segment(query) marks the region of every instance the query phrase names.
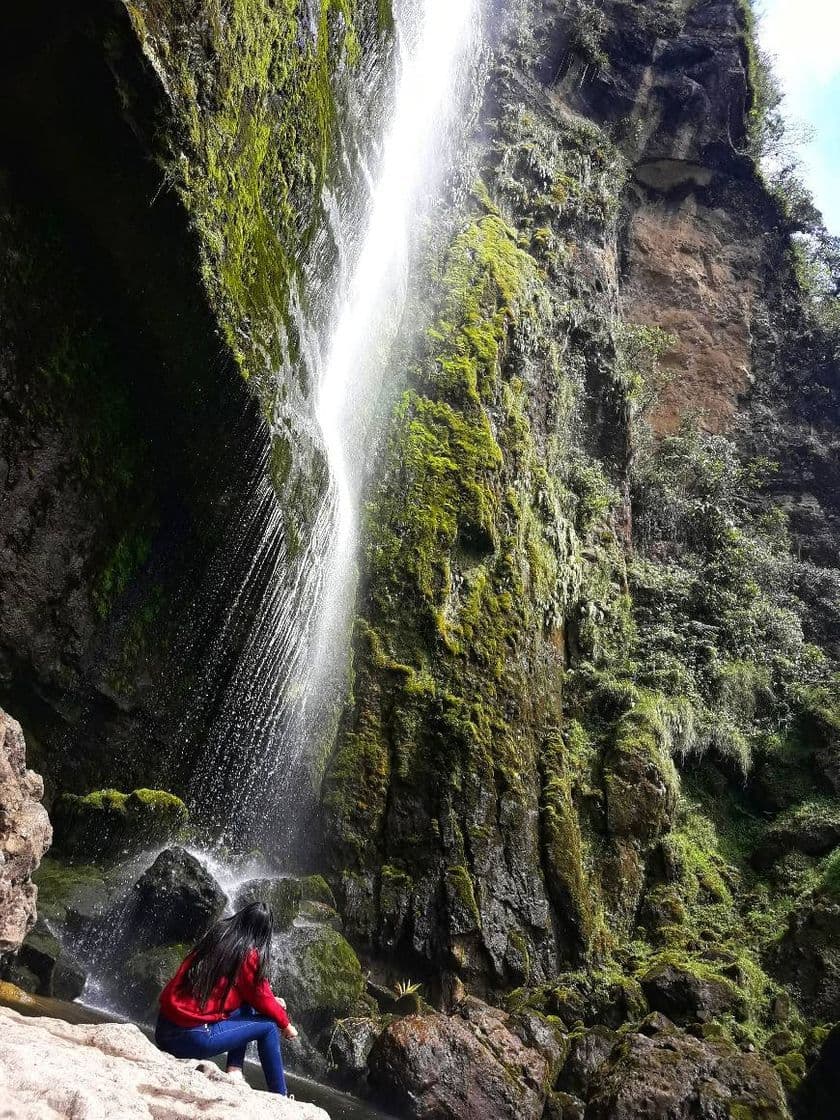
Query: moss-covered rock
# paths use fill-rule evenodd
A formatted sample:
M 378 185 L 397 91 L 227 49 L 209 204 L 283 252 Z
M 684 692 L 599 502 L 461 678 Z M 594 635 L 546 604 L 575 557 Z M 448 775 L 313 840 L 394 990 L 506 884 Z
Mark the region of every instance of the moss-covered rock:
M 668 960 L 661 960 L 641 977 L 641 987 L 651 1008 L 665 1015 L 676 1023 L 707 1022 L 729 1015 L 744 1017 L 746 1012 L 746 999 L 736 984 L 706 967 Z
M 334 893 L 324 877 L 318 874 L 313 874 L 299 879 L 301 895 L 301 900 L 324 904 L 335 909 L 336 901 Z
M 159 946 L 133 953 L 125 963 L 126 988 L 125 995 L 127 1004 L 133 1012 L 147 1022 L 155 1020 L 158 1008 L 158 998 L 163 988 L 172 977 L 190 950 L 190 943 L 181 943 Z
M 59 941 L 49 930 L 45 924 L 43 918 L 39 918 L 35 926 L 25 938 L 17 954 L 2 963 L 4 978 L 33 994 L 68 1001 L 74 1000 L 82 994 L 86 980 L 85 970 L 63 950 Z
M 357 956 L 342 934 L 327 926 L 307 926 L 293 927 L 279 945 L 275 957 L 272 981 L 275 991 L 286 999 L 293 1019 L 315 1034 L 329 1028 L 334 1021 L 355 1014 L 363 1014 L 370 1009 L 365 994 L 365 978 Z
M 291 876 L 280 879 L 271 879 L 267 878 L 250 880 L 242 885 L 237 894 L 236 901 L 238 908 L 256 901 L 265 902 L 271 909 L 276 930 L 287 930 L 299 914 L 302 895 L 301 882 Z
M 44 859 L 32 878 L 38 888 L 37 908 L 39 916 L 52 928 L 60 929 L 66 924 L 76 925 L 102 916 L 111 904 L 113 891 L 104 872 L 99 867 L 78 863 L 68 864 L 52 855 Z
M 128 794 L 115 790 L 98 790 L 83 796 L 65 793 L 57 798 L 52 809 L 55 847 L 65 855 L 88 861 L 114 861 L 128 853 L 180 838 L 189 820 L 188 809 L 181 799 L 163 790 L 137 789 Z

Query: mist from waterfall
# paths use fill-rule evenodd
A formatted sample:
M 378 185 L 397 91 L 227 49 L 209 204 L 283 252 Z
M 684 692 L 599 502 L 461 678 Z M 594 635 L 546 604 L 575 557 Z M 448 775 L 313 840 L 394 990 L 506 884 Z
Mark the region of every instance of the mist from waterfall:
M 365 119 L 367 102 L 350 102 L 342 151 L 362 167 L 365 189 L 360 193 L 334 187 L 324 193 L 327 222 L 303 263 L 301 285 L 291 301 L 298 346 L 278 375 L 278 392 L 270 431 L 253 450 L 252 486 L 231 517 L 224 547 L 215 561 L 213 601 L 222 612 L 207 674 L 224 680 L 216 719 L 192 779 L 189 798 L 194 818 L 223 844 L 240 849 L 256 844 L 285 861 L 314 803 L 313 771 L 334 730 L 346 673 L 350 618 L 355 590 L 359 505 L 376 436 L 374 419 L 408 290 L 413 237 L 440 184 L 463 113 L 478 30 L 478 0 L 402 0 L 395 5 L 396 75 L 381 121 Z M 300 490 L 278 494 L 271 480 L 272 440 L 292 444 L 291 455 L 308 455 L 310 477 L 324 476 L 317 501 L 299 530 L 290 520 L 290 505 L 301 500 Z M 358 141 L 364 128 L 382 140 L 366 149 Z M 327 286 L 321 276 L 328 257 L 333 261 Z M 224 664 L 225 650 L 238 650 L 231 664 Z M 295 388 L 308 383 L 311 393 Z

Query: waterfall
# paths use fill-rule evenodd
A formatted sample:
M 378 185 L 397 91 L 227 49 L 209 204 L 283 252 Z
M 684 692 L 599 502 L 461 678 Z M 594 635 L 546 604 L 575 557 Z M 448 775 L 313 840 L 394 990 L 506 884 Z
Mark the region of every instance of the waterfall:
M 280 376 L 270 436 L 293 442 L 292 455 L 308 452 L 311 476 L 324 464 L 326 481 L 298 540 L 290 538 L 288 505 L 300 499 L 300 490 L 278 496 L 269 478 L 273 447 L 265 437 L 256 449 L 252 484 L 227 529 L 213 601 L 222 607 L 222 624 L 216 643 L 217 656 L 232 645 L 239 650 L 233 664 L 215 672 L 225 678 L 218 715 L 191 782 L 192 815 L 227 845 L 240 848 L 257 843 L 286 860 L 313 800 L 313 756 L 330 738 L 342 693 L 348 650 L 348 628 L 355 590 L 358 511 L 375 434 L 373 422 L 403 312 L 414 236 L 442 178 L 453 130 L 460 122 L 478 20 L 477 0 L 401 0 L 395 5 L 396 73 L 389 109 L 382 117 L 369 171 L 364 151 L 355 146 L 367 188 L 360 203 L 346 192 L 327 190 L 323 201 L 327 224 L 303 265 L 301 289 L 292 295 L 292 312 L 298 344 Z M 312 313 L 327 241 L 335 247 L 335 263 L 320 315 Z M 244 584 L 232 587 L 230 573 L 248 570 Z M 304 381 L 315 388 L 311 396 L 288 389 Z

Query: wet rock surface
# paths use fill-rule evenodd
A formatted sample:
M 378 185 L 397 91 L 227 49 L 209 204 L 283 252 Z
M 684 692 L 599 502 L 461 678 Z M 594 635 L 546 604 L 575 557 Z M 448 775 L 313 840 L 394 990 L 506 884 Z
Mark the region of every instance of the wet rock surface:
M 160 945 L 180 941 L 196 942 L 223 913 L 227 900 L 225 895 L 210 873 L 198 859 L 182 848 L 171 848 L 163 851 L 133 887 L 134 912 L 132 926 L 134 934 L 138 940 Z
M 816 896 L 806 899 L 790 914 L 785 932 L 769 951 L 768 961 L 771 971 L 788 986 L 801 1007 L 818 1021 L 835 1022 L 840 1016 L 840 902 L 837 898 Z
M 39 919 L 22 944 L 13 962 L 4 970 L 6 979 L 35 994 L 70 1001 L 79 997 L 84 989 L 86 978 L 85 970 L 64 951 L 59 941 Z
M 382 1023 L 379 1019 L 363 1016 L 350 1016 L 339 1021 L 334 1028 L 330 1042 L 328 1056 L 331 1076 L 340 1084 L 351 1089 L 361 1086 L 367 1077 L 369 1056 L 376 1040 L 382 1031 Z
M 35 921 L 36 889 L 30 878 L 50 844 L 52 832 L 46 811 L 40 803 L 43 792 L 43 784 L 40 777 L 26 767 L 26 747 L 20 724 L 0 708 L 0 954 L 16 950 Z

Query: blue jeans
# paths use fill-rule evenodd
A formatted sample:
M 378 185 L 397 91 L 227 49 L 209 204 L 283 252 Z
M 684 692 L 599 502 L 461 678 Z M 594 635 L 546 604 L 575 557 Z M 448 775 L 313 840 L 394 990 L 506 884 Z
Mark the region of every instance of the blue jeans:
M 158 1048 L 177 1058 L 206 1059 L 226 1052 L 228 1068 L 243 1068 L 247 1044 L 256 1040 L 260 1060 L 269 1090 L 283 1095 L 287 1095 L 278 1026 L 272 1019 L 259 1015 L 246 1004 L 220 1021 L 191 1028 L 180 1027 L 159 1016 L 154 1037 Z

